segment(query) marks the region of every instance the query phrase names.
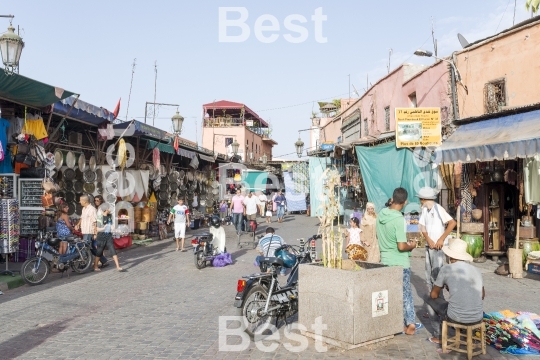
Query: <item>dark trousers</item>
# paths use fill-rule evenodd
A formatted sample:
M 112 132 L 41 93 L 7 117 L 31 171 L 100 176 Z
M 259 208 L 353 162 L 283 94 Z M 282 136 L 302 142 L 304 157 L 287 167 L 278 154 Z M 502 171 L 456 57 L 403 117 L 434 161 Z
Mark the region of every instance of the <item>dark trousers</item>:
M 97 242 L 92 234 L 83 234 L 83 240 L 88 241 L 90 241 L 91 245 L 91 251 L 94 256 L 97 256 Z M 100 258 L 100 262 L 103 264 L 107 263 L 107 258 L 101 254 Z

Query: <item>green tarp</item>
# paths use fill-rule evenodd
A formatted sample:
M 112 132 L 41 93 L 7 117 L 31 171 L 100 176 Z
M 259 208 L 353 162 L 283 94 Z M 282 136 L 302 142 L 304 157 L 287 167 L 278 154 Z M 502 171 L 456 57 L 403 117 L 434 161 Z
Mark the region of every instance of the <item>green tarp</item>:
M 156 146 L 157 143 L 157 147 L 161 153 L 162 152 L 172 154 L 176 154 L 174 147 L 169 144 L 162 143 L 158 143 L 157 141 L 150 140 L 146 140 L 148 141 L 147 145 L 147 149 L 154 149 Z
M 24 105 L 36 108 L 40 108 L 48 106 L 58 101 L 69 97 L 75 94 L 75 93 L 42 83 L 32 79 L 16 74 L 6 75 L 4 71 L 0 70 L 0 98 Z
M 418 200 L 416 193 L 421 187 L 428 186 L 425 179 L 430 177 L 431 166 L 426 166 L 421 161 L 415 160 L 415 154 L 410 150 L 405 148 L 397 149 L 394 142 L 390 142 L 385 144 L 373 147 L 356 146 L 356 150 L 363 180 L 368 199 L 369 201 L 374 203 L 377 211 L 381 210 L 392 195 L 395 188 L 402 187 L 406 189 L 408 193 L 408 206 L 404 209 L 404 213 L 419 209 Z
M 266 185 L 267 183 L 268 173 L 263 171 L 247 171 L 242 174 L 242 180 L 246 183 L 247 191 L 265 191 L 267 187 Z

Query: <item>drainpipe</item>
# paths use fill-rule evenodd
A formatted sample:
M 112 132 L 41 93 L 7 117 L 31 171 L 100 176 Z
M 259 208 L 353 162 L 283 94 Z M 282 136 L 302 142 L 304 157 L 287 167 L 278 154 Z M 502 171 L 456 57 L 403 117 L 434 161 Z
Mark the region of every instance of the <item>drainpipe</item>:
M 457 93 L 456 82 L 455 65 L 455 61 L 454 54 L 452 54 L 452 61 L 454 64 L 451 68 L 451 87 L 452 97 L 453 115 L 453 119 L 454 121 L 459 119 L 459 116 L 457 102 Z

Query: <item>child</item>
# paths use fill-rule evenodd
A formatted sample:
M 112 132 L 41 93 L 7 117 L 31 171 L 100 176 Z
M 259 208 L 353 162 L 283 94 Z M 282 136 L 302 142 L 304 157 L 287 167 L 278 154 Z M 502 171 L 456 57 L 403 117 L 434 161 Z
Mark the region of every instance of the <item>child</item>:
M 268 201 L 267 205 L 266 218 L 266 223 L 271 223 L 272 213 L 272 201 Z
M 360 234 L 362 230 L 359 227 L 360 222 L 358 218 L 353 217 L 350 221 L 350 227 L 347 231 L 347 242 L 346 246 L 350 245 L 355 244 L 363 246 L 364 245 L 361 240 L 360 238 Z
M 220 216 L 221 219 L 223 220 L 227 215 L 228 205 L 226 200 L 222 200 L 219 208 Z

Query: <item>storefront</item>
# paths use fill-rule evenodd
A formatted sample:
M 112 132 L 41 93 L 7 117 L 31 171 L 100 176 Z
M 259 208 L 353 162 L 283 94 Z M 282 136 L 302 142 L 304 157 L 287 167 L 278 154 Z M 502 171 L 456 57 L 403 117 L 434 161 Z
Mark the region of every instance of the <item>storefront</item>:
M 450 206 L 461 203 L 461 229 L 462 237 L 467 238 L 475 249 L 473 256 L 478 258 L 482 252 L 495 259 L 504 254 L 509 247 L 514 247 L 518 228 L 518 220 L 520 221 L 518 246 L 524 248 L 526 253 L 531 250 L 538 250 L 539 220 L 538 205 L 540 201 L 540 126 L 540 109 L 506 116 L 494 115 L 466 120 L 448 139 L 440 148 L 441 176 L 448 190 L 448 202 Z

